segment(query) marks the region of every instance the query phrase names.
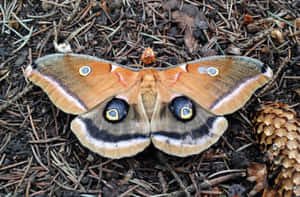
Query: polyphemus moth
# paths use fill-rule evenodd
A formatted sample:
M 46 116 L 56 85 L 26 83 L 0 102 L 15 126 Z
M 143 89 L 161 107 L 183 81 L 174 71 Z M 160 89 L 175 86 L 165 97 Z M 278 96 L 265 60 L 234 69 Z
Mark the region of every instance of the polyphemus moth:
M 91 150 L 103 156 L 111 158 L 119 158 L 132 156 L 142 151 L 151 143 L 159 149 L 169 154 L 183 157 L 199 153 L 214 144 L 228 127 L 227 120 L 222 116 L 232 113 L 242 107 L 256 89 L 265 84 L 272 76 L 272 70 L 266 65 L 256 59 L 240 56 L 218 56 L 208 57 L 175 66 L 164 68 L 153 68 L 135 69 L 91 56 L 75 54 L 52 54 L 37 59 L 34 64 L 28 66 L 25 72 L 27 77 L 34 83 L 42 88 L 48 95 L 53 103 L 64 112 L 78 115 L 71 123 L 71 128 L 82 144 Z

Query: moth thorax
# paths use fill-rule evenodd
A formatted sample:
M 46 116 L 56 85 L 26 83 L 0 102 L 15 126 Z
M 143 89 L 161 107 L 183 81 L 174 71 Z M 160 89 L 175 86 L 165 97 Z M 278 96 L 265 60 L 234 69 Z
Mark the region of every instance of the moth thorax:
M 157 95 L 157 91 L 155 79 L 152 73 L 148 73 L 150 74 L 145 74 L 142 80 L 141 87 L 141 94 L 144 106 L 144 107 L 146 110 L 147 115 L 149 119 L 152 117 L 153 110 L 155 106 Z
M 143 93 L 145 94 L 142 94 L 142 98 L 145 110 L 146 110 L 147 115 L 149 119 L 152 117 L 154 107 L 155 107 L 156 100 L 157 96 L 157 92 L 155 91 L 151 91 L 151 89 L 148 89 L 150 90 Z

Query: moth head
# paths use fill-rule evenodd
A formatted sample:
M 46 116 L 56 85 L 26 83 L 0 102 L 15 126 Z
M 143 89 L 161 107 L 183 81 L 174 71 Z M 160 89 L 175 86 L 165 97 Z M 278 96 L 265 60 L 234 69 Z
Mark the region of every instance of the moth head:
M 185 122 L 193 119 L 195 115 L 195 105 L 192 100 L 184 96 L 180 96 L 174 98 L 169 105 L 169 108 L 172 114 L 179 120 Z
M 103 114 L 104 117 L 108 122 L 115 123 L 122 121 L 127 115 L 129 110 L 129 106 L 127 102 L 125 100 L 117 98 L 114 98 L 110 101 L 109 101 L 104 109 Z

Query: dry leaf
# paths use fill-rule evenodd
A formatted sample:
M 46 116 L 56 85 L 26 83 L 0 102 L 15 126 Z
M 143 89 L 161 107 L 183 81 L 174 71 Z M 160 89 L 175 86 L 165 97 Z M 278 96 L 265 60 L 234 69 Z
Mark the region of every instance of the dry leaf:
M 179 24 L 179 27 L 185 31 L 184 36 L 184 42 L 190 53 L 194 53 L 198 51 L 199 47 L 199 43 L 197 38 L 200 38 L 202 40 L 206 40 L 206 36 L 204 34 L 201 30 L 208 29 L 208 24 L 206 19 L 202 12 L 195 6 L 193 5 L 188 4 L 184 4 L 181 10 L 174 10 L 172 13 L 172 19 Z M 177 1 L 174 0 L 167 2 L 164 6 L 165 9 L 173 9 L 178 8 L 177 4 L 175 4 L 179 2 Z
M 278 29 L 274 29 L 270 34 L 272 38 L 273 38 L 276 43 L 281 44 L 285 41 L 284 38 L 283 33 Z

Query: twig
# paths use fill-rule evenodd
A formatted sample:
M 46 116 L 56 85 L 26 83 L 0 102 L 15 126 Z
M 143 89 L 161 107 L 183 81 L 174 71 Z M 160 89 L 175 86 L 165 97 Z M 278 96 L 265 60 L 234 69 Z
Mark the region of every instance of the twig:
M 138 188 L 139 187 L 141 186 L 138 185 L 136 185 L 132 187 L 120 195 L 120 197 L 130 196 L 130 194 L 129 196 L 130 192 Z
M 32 90 L 33 86 L 34 85 L 28 85 L 28 86 L 24 88 L 22 92 L 19 93 L 14 97 L 8 101 L 6 101 L 6 103 L 2 105 L 0 105 L 0 113 L 4 110 L 6 109 L 16 101 L 22 97 L 30 91 Z
M 12 164 L 1 168 L 0 167 L 0 171 L 6 170 L 12 168 L 14 168 L 20 165 L 22 165 L 28 162 L 28 160 L 27 160 L 25 161 L 24 161 Z
M 18 48 L 13 51 L 12 50 L 12 54 L 14 54 L 25 46 L 29 40 L 31 36 L 33 31 L 33 27 L 31 27 L 30 30 L 29 34 L 22 38 L 23 40 L 24 38 L 24 41 Z
M 67 140 L 60 137 L 52 137 L 54 138 L 49 138 L 44 140 L 40 139 L 41 140 L 29 140 L 28 143 L 37 144 L 49 143 L 57 141 L 63 141 L 63 142 L 67 141 Z
M 265 38 L 266 36 L 270 34 L 270 33 L 273 29 L 274 28 L 270 28 L 262 32 L 257 34 L 256 36 L 249 40 L 245 43 L 242 43 L 238 44 L 238 47 L 241 48 L 248 48 L 254 44 Z
M 58 12 L 56 10 L 54 11 L 44 15 L 37 16 L 31 15 L 27 15 L 27 17 L 37 19 L 45 18 L 50 17 L 56 14 Z
M 284 19 L 277 15 L 272 13 L 273 12 L 267 11 L 268 14 L 273 17 L 281 21 L 282 21 L 291 26 L 294 27 L 294 24 Z
M 19 187 L 20 187 L 28 173 L 32 164 L 33 158 L 32 156 L 29 160 L 28 165 L 19 183 L 15 188 L 15 189 L 14 193 L 17 194 L 17 191 Z
M 9 142 L 10 142 L 11 138 L 11 132 L 10 132 L 6 135 L 5 136 L 3 139 L 3 141 L 6 141 L 2 144 L 1 144 L 0 148 L 0 152 L 1 154 L 6 147 Z M 0 161 L 0 165 L 1 167 L 1 163 Z
M 39 164 L 41 166 L 46 170 L 49 171 L 49 170 L 44 164 L 41 160 L 39 156 L 38 156 L 36 151 L 34 147 L 38 147 L 35 145 L 30 145 L 32 152 L 36 160 Z M 30 137 L 33 139 L 34 139 L 34 135 L 33 137 L 32 133 L 29 133 Z
M 29 31 L 33 31 L 31 29 L 33 28 L 29 28 L 26 24 L 22 22 L 23 21 L 19 19 L 16 14 L 12 12 L 12 15 L 18 22 L 19 23 L 26 29 Z
M 74 31 L 70 34 L 66 40 L 66 42 L 70 42 L 70 40 L 71 40 L 81 31 L 87 27 L 92 23 L 90 22 L 86 24 Z
M 142 32 L 139 34 L 147 37 L 149 37 L 160 42 L 162 42 L 164 41 L 159 38 L 155 36 L 145 33 Z
M 245 108 L 246 108 L 256 100 L 256 98 L 260 97 L 261 96 L 272 87 L 274 83 L 283 69 L 286 65 L 286 64 L 288 61 L 288 59 L 284 59 L 281 63 L 278 69 L 269 83 L 256 95 L 257 96 L 253 98 L 248 102 L 247 103 L 244 107 Z
M 77 0 L 75 4 L 75 8 L 74 6 L 72 13 L 68 16 L 67 21 L 71 21 L 73 19 L 77 12 L 80 6 L 79 6 L 81 2 L 81 0 Z
M 166 159 L 163 154 L 159 153 L 158 157 L 161 162 L 162 163 L 167 166 L 167 167 L 174 177 L 177 182 L 178 182 L 180 187 L 184 192 L 187 197 L 190 197 L 191 196 L 187 188 L 182 181 L 178 175 L 175 171 L 166 160 Z
M 229 175 L 227 175 L 213 179 L 205 181 L 204 181 L 197 186 L 201 189 L 205 189 L 209 187 L 211 187 L 217 184 L 230 180 L 241 177 L 245 177 L 246 176 L 246 172 L 242 172 L 238 173 L 234 173 Z M 184 191 L 177 191 L 168 195 L 168 197 L 177 197 L 182 196 L 183 192 Z M 191 185 L 185 188 L 189 192 L 194 192 L 195 190 L 194 185 Z

